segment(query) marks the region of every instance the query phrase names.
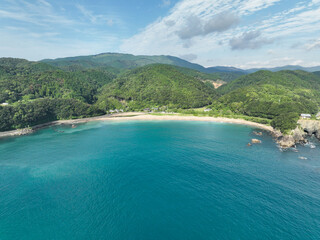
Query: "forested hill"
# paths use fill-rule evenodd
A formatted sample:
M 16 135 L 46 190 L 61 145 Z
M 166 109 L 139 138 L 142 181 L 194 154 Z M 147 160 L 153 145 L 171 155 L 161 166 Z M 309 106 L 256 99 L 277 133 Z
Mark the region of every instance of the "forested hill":
M 40 98 L 54 98 L 77 99 L 89 103 L 93 103 L 98 89 L 111 81 L 116 76 L 106 71 L 94 70 L 90 70 L 70 72 L 62 71 L 51 66 L 43 63 L 29 62 L 25 60 L 15 59 L 0 59 L 0 103 L 5 102 L 13 103 L 22 100 L 30 100 Z
M 186 68 L 175 66 L 176 69 L 182 73 L 200 80 L 203 81 L 221 81 L 226 82 L 224 83 L 230 82 L 240 77 L 241 76 L 246 75 L 242 72 L 233 72 L 219 71 L 211 73 L 206 73 L 195 70 L 194 69 Z
M 319 77 L 314 74 L 302 71 L 290 71 L 288 70 L 284 71 L 274 72 L 263 70 L 247 75 L 241 77 L 227 85 L 220 88 L 219 91 L 224 94 L 234 90 L 240 88 L 248 86 L 252 86 L 265 84 L 276 85 L 280 85 L 290 89 L 301 88 L 305 88 L 310 89 L 319 88 Z
M 312 73 L 320 77 L 320 71 L 318 71 L 316 72 Z
M 6 58 L 0 59 L 0 105 L 0 131 L 15 129 L 59 119 L 79 118 L 104 114 L 110 110 L 120 108 L 129 111 L 140 111 L 146 108 L 184 109 L 208 107 L 212 108 L 211 115 L 226 116 L 255 117 L 266 123 L 272 122 L 273 126 L 284 131 L 295 127 L 299 114 L 304 113 L 316 114 L 320 108 L 320 74 L 301 71 L 282 71 L 278 72 L 262 71 L 246 75 L 236 69 L 228 69 L 232 72 L 220 72 L 212 74 L 172 64 L 151 64 L 140 67 L 136 67 L 155 61 L 176 61 L 182 66 L 185 62 L 163 56 L 146 58 L 127 55 L 124 60 L 123 54 L 102 54 L 95 56 L 65 59 L 41 62 L 31 62 L 22 59 Z M 214 90 L 213 82 L 218 80 L 223 80 L 225 85 Z M 224 67 L 217 70 L 226 70 Z
M 214 104 L 216 108 L 226 108 L 235 113 L 251 116 L 265 118 L 273 120 L 274 126 L 279 128 L 283 131 L 293 128 L 296 124 L 296 121 L 301 113 L 315 114 L 319 110 L 320 102 L 320 77 L 314 74 L 301 71 L 282 71 L 274 73 L 269 71 L 261 71 L 241 77 L 227 85 L 221 87 L 217 91 L 222 95 Z
M 194 76 L 183 74 L 173 66 L 165 65 L 150 65 L 122 73 L 114 74 L 104 68 L 96 68 L 88 69 L 73 67 L 63 70 L 57 67 L 41 62 L 31 62 L 22 59 L 2 58 L 0 62 L 0 104 L 6 103 L 0 107 L 0 131 L 26 127 L 54 120 L 86 117 L 104 114 L 109 110 L 117 107 L 129 110 L 141 110 L 145 107 L 166 105 L 179 108 L 202 107 L 210 104 L 216 95 L 212 84 L 207 84 Z M 205 75 L 210 78 L 210 75 Z
M 50 65 L 62 68 L 66 68 L 68 66 L 80 66 L 84 68 L 88 68 L 107 67 L 120 70 L 127 69 L 132 69 L 152 64 L 166 64 L 184 67 L 200 71 L 205 69 L 200 65 L 192 63 L 176 57 L 170 56 L 142 56 L 144 55 L 137 56 L 129 54 L 109 53 L 103 53 L 103 54 L 65 58 L 56 59 L 52 60 L 43 60 L 42 62 L 50 64 Z
M 132 70 L 129 72 L 119 77 L 110 84 L 104 87 L 99 96 L 98 104 L 100 105 L 111 99 L 117 99 L 125 103 L 132 108 L 164 106 L 171 106 L 177 108 L 189 108 L 202 107 L 211 103 L 216 94 L 215 90 L 212 85 L 208 85 L 195 78 L 182 73 L 173 66 L 156 64 Z
M 79 71 L 69 72 L 61 70 L 44 63 L 31 62 L 22 59 L 2 58 L 0 61 L 0 103 L 10 104 L 7 106 L 0 106 L 0 131 L 2 131 L 25 127 L 50 121 L 60 119 L 78 118 L 97 115 L 104 113 L 92 105 L 96 100 L 96 96 L 99 88 L 113 80 L 115 76 L 107 71 L 93 70 Z

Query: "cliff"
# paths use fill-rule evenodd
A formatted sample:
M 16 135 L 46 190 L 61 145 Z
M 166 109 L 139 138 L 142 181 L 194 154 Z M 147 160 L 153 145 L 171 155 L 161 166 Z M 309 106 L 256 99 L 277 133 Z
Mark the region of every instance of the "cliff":
M 308 142 L 307 138 L 313 136 L 313 135 L 318 139 L 320 140 L 320 121 L 318 120 L 300 120 L 299 119 L 297 128 L 294 130 L 292 130 L 290 134 L 278 136 L 278 140 L 277 141 L 280 147 L 285 149 L 288 148 L 293 147 L 297 144 L 303 144 Z

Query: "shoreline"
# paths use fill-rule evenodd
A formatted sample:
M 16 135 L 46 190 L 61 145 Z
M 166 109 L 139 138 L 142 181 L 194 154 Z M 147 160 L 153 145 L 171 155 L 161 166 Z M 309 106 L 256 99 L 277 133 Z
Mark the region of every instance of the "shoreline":
M 127 113 L 120 113 L 81 119 L 65 120 L 60 120 L 34 126 L 30 128 L 21 129 L 15 130 L 10 131 L 0 132 L 0 138 L 27 135 L 39 130 L 49 127 L 59 125 L 69 125 L 78 124 L 97 121 L 133 121 L 131 120 L 140 121 L 196 121 L 226 123 L 244 125 L 261 129 L 269 132 L 274 133 L 275 131 L 272 127 L 267 125 L 249 121 L 241 119 L 236 119 L 221 117 L 211 117 L 187 116 L 183 116 L 174 114 L 168 115 L 169 114 L 158 115 L 154 115 L 146 113 L 140 112 L 129 112 Z

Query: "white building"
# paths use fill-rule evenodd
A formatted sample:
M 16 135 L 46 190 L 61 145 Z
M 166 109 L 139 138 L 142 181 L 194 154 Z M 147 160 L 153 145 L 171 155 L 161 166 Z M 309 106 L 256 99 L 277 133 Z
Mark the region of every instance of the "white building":
M 301 114 L 301 117 L 305 119 L 310 119 L 311 118 L 311 114 Z

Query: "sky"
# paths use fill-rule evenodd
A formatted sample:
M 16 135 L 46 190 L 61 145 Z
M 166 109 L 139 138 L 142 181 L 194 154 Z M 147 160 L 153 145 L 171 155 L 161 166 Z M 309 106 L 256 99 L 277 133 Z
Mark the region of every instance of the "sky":
M 0 57 L 15 57 L 33 60 L 95 54 L 110 52 L 128 53 L 138 55 L 173 55 L 204 66 L 232 66 L 242 68 L 271 67 L 287 65 L 320 66 L 320 0 L 67 0 L 0 0 Z

